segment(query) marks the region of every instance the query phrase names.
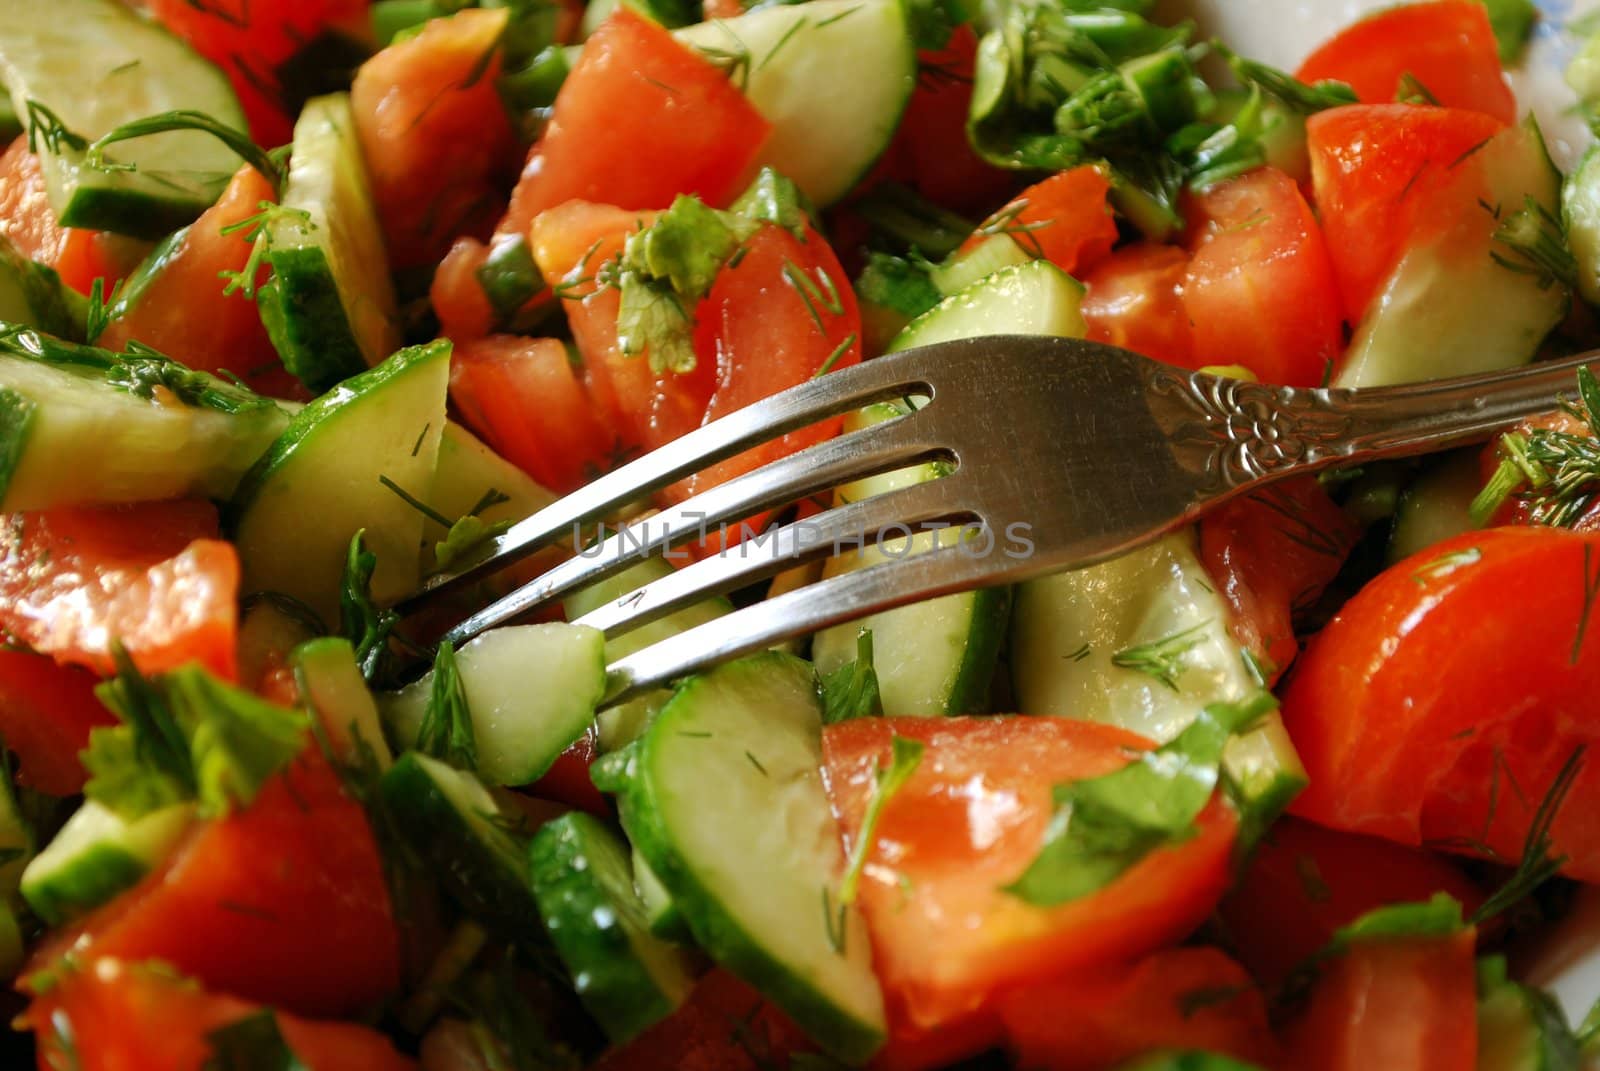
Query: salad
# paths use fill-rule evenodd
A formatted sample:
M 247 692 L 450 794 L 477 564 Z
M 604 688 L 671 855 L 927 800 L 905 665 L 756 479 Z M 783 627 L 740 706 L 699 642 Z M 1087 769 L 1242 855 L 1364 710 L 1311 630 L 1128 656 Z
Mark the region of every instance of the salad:
M 1470 450 L 1279 483 L 1129 556 L 1090 568 L 904 607 L 608 705 L 607 663 L 813 580 L 933 545 L 933 532 L 769 570 L 770 580 L 610 636 L 582 620 L 695 557 L 751 550 L 769 528 L 949 473 L 940 461 L 880 474 L 696 538 L 457 648 L 439 638 L 467 614 L 613 529 L 829 437 L 905 416 L 916 397 L 875 405 L 755 448 L 489 579 L 404 616 L 393 608 L 430 576 L 469 564 L 512 524 L 624 462 L 782 389 L 903 347 L 1003 332 L 1092 338 L 1191 369 L 1291 386 L 1373 387 L 1502 368 L 1600 346 L 1600 149 L 1563 175 L 1505 77 L 1539 19 L 1530 0 L 1429 0 L 1356 21 L 1284 72 L 1132 0 L 12 0 L 0 27 L 0 814 L 0 968 L 23 1065 L 54 1071 L 792 1071 L 1023 1068 L 1032 1071 L 1575 1071 L 1600 1050 L 1600 1013 L 1558 1005 L 1527 965 L 1534 944 L 1582 955 L 1561 928 L 1600 873 L 1600 624 L 1600 380 L 1585 371 L 1563 408 Z M 1600 112 L 1600 42 L 1580 47 L 1568 77 L 1585 114 Z

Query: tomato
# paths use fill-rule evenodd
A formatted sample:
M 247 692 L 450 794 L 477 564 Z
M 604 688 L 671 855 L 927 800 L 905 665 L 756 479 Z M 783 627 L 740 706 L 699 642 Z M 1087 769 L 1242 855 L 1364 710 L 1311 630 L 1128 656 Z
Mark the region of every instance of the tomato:
M 1455 216 L 1440 209 L 1441 197 L 1458 182 L 1473 182 L 1479 169 L 1472 161 L 1473 152 L 1502 128 L 1497 120 L 1478 112 L 1398 104 L 1338 107 L 1308 118 L 1307 129 L 1314 196 L 1348 321 L 1358 322 L 1416 236 L 1420 226 L 1451 222 Z
M 234 997 L 212 994 L 161 966 L 102 960 L 85 970 L 63 969 L 53 988 L 36 1000 L 26 1015 L 38 1038 L 39 1071 L 70 1067 L 80 1071 L 199 1071 L 212 1065 L 215 1047 L 208 1034 L 261 1014 L 266 1008 Z M 388 1039 L 372 1029 L 350 1023 L 314 1022 L 279 1012 L 274 1019 L 284 1042 L 306 1071 L 412 1071 L 416 1063 L 398 1053 Z
M 419 34 L 382 50 L 360 67 L 351 89 L 351 103 L 391 265 L 401 269 L 438 262 L 459 235 L 487 236 L 518 164 L 517 139 L 495 87 L 501 64 L 498 42 L 508 18 L 508 11 L 471 9 L 425 23 Z
M 1183 288 L 1189 265 L 1189 255 L 1179 247 L 1142 242 L 1121 248 L 1098 263 L 1084 278 L 1086 289 L 1081 308 L 1090 339 L 1115 345 L 1181 367 L 1198 368 L 1194 358 L 1193 329 L 1183 302 Z
M 280 774 L 268 781 L 250 807 L 198 827 L 162 868 L 38 950 L 29 969 L 31 987 L 41 991 L 66 952 L 80 966 L 108 959 L 133 961 L 157 958 L 219 991 L 315 1016 L 336 1017 L 361 1013 L 399 988 L 399 942 L 382 860 L 364 809 L 345 794 L 338 775 L 313 745 Z
M 922 742 L 926 748 L 912 776 L 885 805 L 858 891 L 873 945 L 875 970 L 890 1002 L 903 1005 L 910 1025 L 924 1029 L 959 1020 L 985 1004 L 995 992 L 1139 956 L 1183 936 L 1208 915 L 1226 886 L 1236 820 L 1231 810 L 1216 800 L 1201 815 L 1194 838 L 1153 853 L 1098 893 L 1052 908 L 1040 908 L 1004 891 L 1035 859 L 1053 812 L 1053 786 L 1114 771 L 1149 744 L 1117 727 L 1058 718 L 985 717 L 864 719 L 828 726 L 823 733 L 824 777 L 829 797 L 847 844 L 858 837 L 880 765 L 887 767 L 894 735 Z
M 623 1045 L 608 1052 L 590 1067 L 590 1071 L 756 1071 L 788 1064 L 787 1055 L 813 1049 L 807 1038 L 785 1015 L 746 984 L 724 970 L 713 969 L 698 981 L 686 1001 L 674 1013 Z
M 90 293 L 95 278 L 105 278 L 104 290 L 106 294 L 138 261 L 143 245 L 114 235 L 59 226 L 48 200 L 43 173 L 37 158 L 28 149 L 27 136 L 19 136 L 0 157 L 0 236 L 10 241 L 23 256 L 56 269 L 66 284 L 84 295 Z
M 547 772 L 527 790 L 540 799 L 557 801 L 603 817 L 609 817 L 613 811 L 609 802 L 595 787 L 590 775 L 590 767 L 599 754 L 598 732 L 591 727 L 579 739 L 560 754 Z
M 216 507 L 196 500 L 111 507 L 69 507 L 0 517 L 0 628 L 27 646 L 61 662 L 84 665 L 106 674 L 112 671 L 110 644 L 119 640 L 144 672 L 156 672 L 196 660 L 231 681 L 235 674 L 239 564 L 232 545 L 218 539 Z
M 1075 278 L 1107 256 L 1118 238 L 1118 229 L 1107 200 L 1111 187 L 1103 169 L 1088 165 L 1061 172 L 1026 189 L 988 221 L 991 225 L 1003 225 L 1024 250 L 1036 257 L 1048 260 Z M 979 231 L 962 244 L 961 251 L 968 251 L 982 244 L 988 237 Z
M 1516 101 L 1501 69 L 1498 48 L 1485 4 L 1471 0 L 1442 0 L 1394 7 L 1353 24 L 1314 52 L 1300 67 L 1296 77 L 1307 82 L 1331 79 L 1349 83 L 1363 103 L 1382 104 L 1394 101 L 1404 76 L 1411 75 L 1443 106 L 1479 111 L 1508 124 L 1516 120 Z
M 1374 909 L 1388 905 L 1425 901 L 1440 891 L 1454 897 L 1470 913 L 1483 901 L 1482 892 L 1446 857 L 1377 838 L 1330 830 L 1289 816 L 1278 820 L 1256 847 L 1250 862 L 1218 911 L 1228 933 L 1230 947 L 1256 978 L 1270 985 L 1278 985 L 1333 938 L 1335 931 Z
M 1600 737 L 1592 712 L 1600 677 L 1600 627 L 1590 627 L 1600 585 L 1600 535 L 1541 528 L 1502 528 L 1473 532 L 1441 543 L 1390 568 L 1363 588 L 1307 647 L 1283 697 L 1283 719 L 1309 773 L 1310 785 L 1293 807 L 1301 815 L 1333 828 L 1382 836 L 1404 844 L 1486 845 L 1502 859 L 1519 859 L 1535 810 L 1575 751 Z M 1600 761 L 1583 764 L 1552 829 L 1553 853 L 1570 857 L 1564 871 L 1582 880 L 1600 879 Z
M 1018 989 L 999 998 L 1000 1011 L 1018 1066 L 1041 1071 L 1098 1071 L 1130 1062 L 1136 1057 L 1158 1050 L 1204 1050 L 1271 1067 L 1277 1046 L 1267 1022 L 1265 1002 L 1247 972 L 1215 948 L 1189 947 L 1163 950 L 1135 962 Z
M 217 64 L 227 75 L 245 111 L 254 141 L 269 148 L 290 142 L 293 116 L 298 109 L 297 92 L 283 84 L 282 67 L 305 46 L 330 30 L 363 42 L 369 35 L 369 0 L 198 0 L 144 0 L 150 13 L 207 59 Z
M 119 352 L 135 339 L 199 370 L 237 375 L 258 390 L 280 394 L 292 391 L 293 378 L 284 370 L 262 324 L 256 303 L 243 293 L 226 294 L 222 273 L 243 271 L 252 251 L 253 230 L 239 226 L 259 212 L 262 204 L 276 201 L 272 183 L 248 166 L 236 173 L 220 200 L 184 232 L 180 242 L 164 256 L 159 273 L 148 281 L 139 299 L 126 314 L 110 322 L 96 343 Z M 256 282 L 264 281 L 267 269 L 263 266 Z
M 71 796 L 80 792 L 87 777 L 77 755 L 87 746 L 91 728 L 112 724 L 117 720 L 95 697 L 96 677 L 78 668 L 61 666 L 46 656 L 15 650 L 0 650 L 0 741 L 20 759 L 19 781 L 53 796 Z
M 1369 1071 L 1380 1068 L 1402 1071 L 1459 1071 L 1477 1066 L 1477 1001 L 1473 930 L 1446 937 L 1360 941 L 1322 969 L 1306 1013 L 1289 1033 L 1290 1066 L 1300 1071 Z
M 1338 573 L 1361 532 L 1312 477 L 1281 482 L 1245 497 L 1234 499 L 1204 516 L 1199 524 L 1200 554 L 1209 574 L 1232 610 L 1230 626 L 1236 640 L 1259 659 L 1270 677 L 1275 679 L 1297 656 L 1299 649 L 1293 627 L 1293 612 L 1311 607 Z
M 1564 410 L 1555 410 L 1526 420 L 1517 426 L 1516 433 L 1526 436 L 1537 429 L 1591 438 L 1595 435 L 1586 420 Z M 1531 524 L 1540 523 L 1533 519 L 1531 503 L 1518 494 L 1514 494 L 1501 505 L 1485 527 L 1510 524 Z M 1503 456 L 1496 440 L 1483 448 L 1480 458 L 1480 470 L 1483 482 L 1487 484 L 1502 464 Z M 1600 499 L 1591 503 L 1568 527 L 1577 531 L 1600 531 Z
M 1183 286 L 1183 304 L 1192 325 L 1193 359 L 1201 366 L 1241 364 L 1251 369 L 1263 383 L 1309 387 L 1324 382 L 1343 347 L 1340 300 L 1323 233 L 1294 180 L 1274 168 L 1260 168 L 1192 197 L 1190 207 L 1192 256 Z

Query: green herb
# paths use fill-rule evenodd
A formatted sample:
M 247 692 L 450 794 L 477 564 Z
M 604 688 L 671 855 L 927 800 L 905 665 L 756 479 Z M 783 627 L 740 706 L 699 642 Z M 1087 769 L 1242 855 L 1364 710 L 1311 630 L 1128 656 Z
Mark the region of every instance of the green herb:
M 243 239 L 252 242 L 251 252 L 243 268 L 237 271 L 219 270 L 218 277 L 225 280 L 224 297 L 238 293 L 253 301 L 259 289 L 257 284 L 271 241 L 269 225 L 276 221 L 287 219 L 306 231 L 316 230 L 316 226 L 308 210 L 283 206 L 271 201 L 259 201 L 255 214 L 221 228 L 219 233 L 225 236 L 240 234 Z
M 929 276 L 927 262 L 918 256 L 899 257 L 879 252 L 870 252 L 865 266 L 855 285 L 856 292 L 861 301 L 890 310 L 907 319 L 913 319 L 937 305 L 942 299 L 942 295 Z
M 88 145 L 84 161 L 85 166 L 101 170 L 133 170 L 132 165 L 112 163 L 105 158 L 105 149 L 113 144 L 168 132 L 186 130 L 209 134 L 220 141 L 271 182 L 275 190 L 280 190 L 284 179 L 282 167 L 269 153 L 255 144 L 247 133 L 224 123 L 204 112 L 189 110 L 175 110 L 135 120 L 115 128 Z
M 812 378 L 820 377 L 833 370 L 837 363 L 858 341 L 858 335 L 852 332 L 843 339 L 820 365 Z
M 1238 81 L 1243 85 L 1258 89 L 1297 112 L 1307 115 L 1331 108 L 1355 103 L 1359 100 L 1353 89 L 1345 83 L 1329 80 L 1308 84 L 1270 66 L 1241 57 L 1218 42 L 1212 41 L 1212 49 L 1224 58 Z
M 58 115 L 38 100 L 25 100 L 26 121 L 29 152 L 37 155 L 43 146 L 51 152 L 59 154 L 64 146 L 69 150 L 83 151 L 89 145 L 86 139 L 68 129 Z
M 858 718 L 883 716 L 879 682 L 873 666 L 873 643 L 871 629 L 860 629 L 857 638 L 857 658 L 833 670 L 822 679 L 823 725 L 829 725 Z
M 883 810 L 909 780 L 919 766 L 925 747 L 921 742 L 894 735 L 891 742 L 892 757 L 888 767 L 879 766 L 874 775 L 874 790 L 852 848 L 845 873 L 841 882 L 839 895 L 842 906 L 855 903 L 859 880 L 876 840 L 877 829 Z
M 444 571 L 473 558 L 500 536 L 510 529 L 512 522 L 508 519 L 487 523 L 474 512 L 462 516 L 450 526 L 445 539 L 435 543 L 434 550 L 437 570 Z
M 1412 73 L 1408 71 L 1403 73 L 1397 87 L 1395 97 L 1396 102 L 1437 107 L 1441 103 L 1431 90 Z
M 907 0 L 906 13 L 916 47 L 919 52 L 936 52 L 946 49 L 956 28 L 970 20 L 961 0 Z
M 816 222 L 816 210 L 804 194 L 792 181 L 770 167 L 763 167 L 751 184 L 729 208 L 731 214 L 756 223 L 771 223 L 789 231 L 797 240 L 806 241 L 806 229 Z
M 826 335 L 827 327 L 823 316 L 824 312 L 833 317 L 842 316 L 844 311 L 843 301 L 830 275 L 820 266 L 816 268 L 814 277 L 791 261 L 786 261 L 781 272 L 782 277 L 799 295 L 818 331 Z
M 1229 740 L 1277 707 L 1270 693 L 1262 692 L 1240 702 L 1209 704 L 1175 739 L 1107 775 L 1055 786 L 1055 809 L 1038 856 L 1018 880 L 1005 890 L 1032 904 L 1052 908 L 1105 888 L 1152 852 L 1194 836 L 1196 820 L 1219 784 L 1221 756 Z
M 1595 497 L 1594 483 L 1600 482 L 1600 444 L 1594 437 L 1600 426 L 1600 383 L 1587 366 L 1578 370 L 1579 400 L 1568 409 L 1586 424 L 1591 434 L 1582 435 L 1542 428 L 1523 433 L 1509 433 L 1501 437 L 1497 446 L 1502 457 L 1501 464 L 1472 504 L 1471 513 L 1476 524 L 1487 523 L 1507 499 L 1518 492 L 1528 506 L 1530 520 L 1553 527 L 1570 527 L 1587 512 Z
M 1229 122 L 1220 126 L 1210 123 L 1190 124 L 1168 139 L 1167 149 L 1182 165 L 1187 174 L 1189 187 L 1203 191 L 1266 163 L 1266 151 L 1262 140 L 1272 127 L 1265 112 L 1264 99 L 1259 88 L 1252 86 L 1244 103 Z
M 1514 872 L 1472 915 L 1472 922 L 1476 924 L 1492 918 L 1524 899 L 1558 872 L 1568 859 L 1567 855 L 1553 856 L 1554 842 L 1550 835 L 1554 824 L 1582 767 L 1586 748 L 1581 745 L 1574 749 L 1552 782 L 1535 812 L 1525 839 L 1522 855 Z
M 415 746 L 420 751 L 464 770 L 477 771 L 477 758 L 474 729 L 465 688 L 458 670 L 452 645 L 447 641 L 440 643 L 436 653 L 430 692 Z
M 1112 655 L 1111 662 L 1114 666 L 1143 673 L 1157 680 L 1172 691 L 1178 691 L 1177 678 L 1183 670 L 1183 659 L 1187 653 L 1205 641 L 1211 621 L 1203 621 L 1156 641 L 1119 650 Z
M 1585 1056 L 1591 1056 L 1600 1051 L 1600 999 L 1597 999 L 1586 1014 L 1575 1032 L 1575 1038 Z
M 1539 15 L 1538 9 L 1533 0 L 1482 0 L 1489 12 L 1490 23 L 1496 38 L 1501 62 L 1507 65 L 1515 63 L 1530 37 Z
M 352 537 L 342 580 L 340 598 L 341 634 L 351 642 L 364 678 L 370 683 L 385 673 L 389 651 L 389 639 L 399 621 L 399 615 L 391 610 L 378 608 L 371 595 L 371 580 L 377 564 L 376 554 L 365 549 L 362 529 Z
M 846 942 L 848 934 L 848 905 L 842 902 L 834 905 L 828 888 L 824 886 L 821 891 L 821 901 L 825 930 L 829 943 L 835 954 L 842 956 L 846 953 Z
M 120 643 L 113 643 L 111 651 L 117 674 L 96 688 L 98 698 L 122 720 L 122 726 L 94 728 L 81 759 L 89 775 L 84 794 L 130 819 L 193 798 L 197 787 L 187 736 L 176 720 L 164 693 L 140 673 Z
M 1464 926 L 1461 904 L 1446 893 L 1436 893 L 1429 901 L 1384 906 L 1370 911 L 1335 932 L 1329 944 L 1321 951 L 1323 955 L 1341 953 L 1354 943 L 1362 941 L 1442 937 L 1458 933 Z
M 1570 290 L 1577 285 L 1578 271 L 1577 261 L 1569 249 L 1564 224 L 1532 196 L 1527 196 L 1523 207 L 1505 218 L 1494 234 L 1494 241 L 1503 247 L 1507 252 L 1493 251 L 1490 256 L 1496 263 L 1513 272 L 1534 277 L 1542 290 L 1558 285 Z
M 206 1036 L 213 1053 L 202 1066 L 202 1071 L 311 1071 L 291 1050 L 278 1027 L 275 1012 L 263 1010 L 209 1032 Z
M 476 270 L 476 277 L 500 326 L 508 329 L 516 325 L 516 318 L 521 309 L 544 288 L 544 281 L 534 260 L 527 240 L 519 235 L 507 240 L 498 240 L 493 243 L 486 261 Z
M 927 200 L 908 188 L 892 182 L 880 182 L 851 206 L 855 213 L 870 224 L 874 230 L 894 245 L 904 247 L 928 258 L 942 258 L 954 253 L 974 230 L 972 222 Z
M 1569 664 L 1576 666 L 1579 661 L 1587 631 L 1597 598 L 1600 594 L 1600 568 L 1591 572 L 1591 546 L 1585 543 L 1583 565 L 1583 598 L 1579 624 L 1569 658 Z
M 107 297 L 104 277 L 97 277 L 93 280 L 85 311 L 84 336 L 87 342 L 92 343 L 101 335 L 112 320 L 112 310 L 119 300 L 125 287 L 126 279 L 119 280 L 115 283 Z

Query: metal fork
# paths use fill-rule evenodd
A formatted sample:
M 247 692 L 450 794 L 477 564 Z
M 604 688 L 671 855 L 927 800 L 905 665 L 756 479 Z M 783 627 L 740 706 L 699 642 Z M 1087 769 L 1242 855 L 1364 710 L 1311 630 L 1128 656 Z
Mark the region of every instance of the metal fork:
M 456 644 L 715 529 L 860 479 L 936 459 L 948 462 L 949 475 L 830 509 L 689 565 L 579 619 L 612 638 L 709 596 L 726 593 L 817 558 L 927 528 L 965 526 L 966 534 L 924 552 L 894 557 L 762 601 L 647 647 L 609 666 L 608 706 L 726 660 L 897 606 L 1101 562 L 1152 541 L 1227 499 L 1275 480 L 1336 465 L 1425 453 L 1471 442 L 1557 405 L 1575 386 L 1576 370 L 1600 353 L 1463 378 L 1380 389 L 1293 389 L 1260 385 L 1174 368 L 1107 345 L 1072 339 L 998 336 L 924 346 L 825 375 L 722 418 L 587 485 L 507 530 L 478 562 L 431 579 L 399 607 L 405 613 L 583 529 L 671 483 L 768 440 L 882 400 L 915 399 L 908 415 L 833 438 L 721 484 L 616 533 L 467 618 L 443 637 Z

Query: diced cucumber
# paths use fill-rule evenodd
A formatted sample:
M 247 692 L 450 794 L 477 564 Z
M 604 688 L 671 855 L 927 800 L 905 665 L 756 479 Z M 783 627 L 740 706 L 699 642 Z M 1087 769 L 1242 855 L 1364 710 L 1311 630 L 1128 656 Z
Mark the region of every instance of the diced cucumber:
M 1563 218 L 1567 231 L 1568 246 L 1576 261 L 1578 269 L 1578 293 L 1590 305 L 1600 305 L 1600 144 L 1590 148 L 1564 185 L 1562 195 Z
M 272 274 L 257 296 L 263 323 L 286 368 L 317 392 L 386 359 L 400 344 L 395 299 L 381 229 L 368 185 L 367 172 L 347 94 L 334 94 L 309 100 L 296 123 L 288 177 L 281 200 L 284 211 L 275 212 L 262 237 Z
M 338 593 L 351 539 L 359 529 L 378 560 L 371 587 L 379 602 L 394 601 L 418 584 L 423 515 L 382 480 L 413 494 L 431 487 L 445 413 L 451 345 L 441 341 L 400 351 L 378 366 L 351 379 L 303 408 L 242 482 L 230 505 L 229 518 L 244 569 L 244 592 L 273 591 L 300 599 L 330 623 L 338 621 Z
M 1083 337 L 1087 329 L 1080 310 L 1084 286 L 1046 260 L 1035 260 L 996 272 L 941 302 L 938 306 L 916 318 L 889 347 L 892 353 L 917 346 L 993 334 L 1014 334 Z
M 966 253 L 958 251 L 929 271 L 929 279 L 943 295 L 950 296 L 1004 268 L 1025 264 L 1033 259 L 1014 238 L 1006 234 L 994 234 Z
M 676 38 L 714 57 L 739 57 L 736 78 L 753 105 L 773 126 L 771 135 L 755 162 L 791 178 L 817 206 L 830 205 L 855 186 L 887 148 L 916 84 L 917 58 L 905 8 L 898 0 L 814 0 L 804 5 L 766 7 L 729 19 L 701 23 L 675 31 Z
M 91 141 L 130 121 L 173 110 L 195 110 L 241 132 L 247 130 L 244 114 L 224 74 L 150 19 L 142 18 L 117 0 L 26 0 L 9 5 L 0 23 L 0 70 L 17 114 L 28 123 L 30 102 L 49 108 L 71 134 Z M 50 201 L 61 224 L 155 239 L 195 218 L 214 202 L 243 161 L 220 141 L 201 131 L 175 131 L 118 143 L 106 153 L 115 167 L 89 167 L 84 150 L 54 136 L 38 143 Z
M 460 425 L 452 421 L 446 424 L 440 441 L 434 477 L 424 501 L 445 517 L 454 519 L 467 514 L 482 503 L 491 492 L 505 499 L 479 511 L 477 515 L 486 522 L 522 520 L 553 502 L 556 496 L 498 454 Z M 431 518 L 424 523 L 424 540 L 430 542 L 442 539 L 448 533 Z
M 130 502 L 188 496 L 226 497 L 288 423 L 288 415 L 275 402 L 209 376 L 152 358 L 132 359 L 21 329 L 0 332 L 0 511 L 37 510 L 63 505 Z
M 368 689 L 349 640 L 337 637 L 322 637 L 299 645 L 292 652 L 291 661 L 301 699 L 318 718 L 335 752 L 349 760 L 368 748 L 379 770 L 387 770 L 394 759 L 383 733 L 376 701 Z
M 1174 738 L 1207 704 L 1244 699 L 1262 687 L 1229 630 L 1229 611 L 1197 557 L 1192 532 L 1185 531 L 1109 562 L 1024 583 L 1018 588 L 1012 626 L 1011 667 L 1018 708 L 1033 714 L 1066 716 L 1115 724 L 1162 743 Z M 1230 744 L 1224 761 L 1251 798 L 1272 798 L 1304 782 L 1304 771 L 1276 712 Z
M 574 811 L 542 826 L 529 847 L 533 890 L 549 936 L 570 973 L 579 998 L 616 1045 L 626 1041 L 677 1009 L 693 986 L 692 964 L 684 952 L 651 935 L 646 908 L 635 892 L 627 845 L 596 818 Z
M 515 816 L 505 812 L 477 777 L 419 753 L 408 752 L 400 756 L 379 782 L 382 798 L 415 848 L 436 872 L 443 886 L 472 916 L 511 940 L 537 947 L 544 942 L 544 931 L 528 874 L 525 844 L 514 831 L 519 825 Z
M 194 818 L 194 804 L 186 802 L 154 811 L 129 822 L 93 800 L 88 800 L 71 817 L 43 851 L 29 863 L 21 878 L 21 893 L 35 913 L 50 924 L 59 924 L 104 902 L 139 881 L 149 871 L 163 861 L 187 831 Z
M 562 623 L 494 628 L 462 647 L 455 656 L 472 721 L 480 774 L 491 783 L 512 786 L 537 781 L 559 755 L 589 728 L 606 685 L 605 639 L 597 629 Z M 409 746 L 420 733 L 433 682 L 432 672 L 402 690 L 381 698 L 384 718 L 395 739 Z
M 1402 494 L 1388 548 L 1388 559 L 1392 564 L 1443 540 L 1477 528 L 1470 514 L 1471 504 L 1484 485 L 1478 450 L 1468 450 L 1433 459 L 1427 467 Z
M 732 612 L 732 604 L 720 595 L 689 606 L 607 641 L 604 654 L 608 663 L 615 662 L 640 650 Z M 568 595 L 563 604 L 565 616 L 574 621 L 610 602 L 626 598 L 633 592 L 672 573 L 674 567 L 661 557 L 647 558 L 611 577 Z M 598 712 L 597 721 L 601 751 L 613 751 L 636 739 L 644 730 L 650 719 L 670 697 L 670 692 L 663 688 Z
M 618 792 L 624 827 L 681 912 L 698 943 L 714 959 L 764 992 L 831 1054 L 847 1061 L 865 1060 L 882 1044 L 885 1028 L 883 997 L 872 972 L 870 947 L 860 913 L 839 903 L 837 892 L 843 860 L 837 828 L 820 781 L 821 706 L 814 672 L 808 664 L 785 654 L 769 652 L 722 666 L 683 684 L 603 788 Z
M 681 943 L 692 940 L 686 923 L 666 890 L 637 849 L 632 849 L 632 861 L 635 889 L 646 913 L 650 932 L 656 936 L 671 941 Z
M 1478 975 L 1478 1047 L 1476 1071 L 1580 1071 L 1586 1064 L 1561 1008 L 1542 991 L 1508 980 L 1504 958 L 1495 955 L 1480 961 Z
M 1538 128 L 1530 123 L 1499 132 L 1472 159 L 1480 160 L 1487 183 L 1482 191 L 1470 190 L 1438 208 L 1439 218 L 1454 221 L 1406 253 L 1358 327 L 1334 386 L 1351 388 L 1393 385 L 1513 367 L 1531 361 L 1543 339 L 1564 316 L 1569 298 L 1564 287 L 1499 263 L 1494 257 L 1511 252 L 1494 238 L 1504 219 L 1522 208 L 1529 197 L 1552 214 L 1559 211 L 1561 176 L 1550 161 Z
M 82 310 L 75 309 L 76 297 L 64 285 L 55 271 L 22 255 L 4 236 L 0 234 L 0 322 L 30 326 L 59 337 L 70 338 L 81 337 L 83 326 Z

